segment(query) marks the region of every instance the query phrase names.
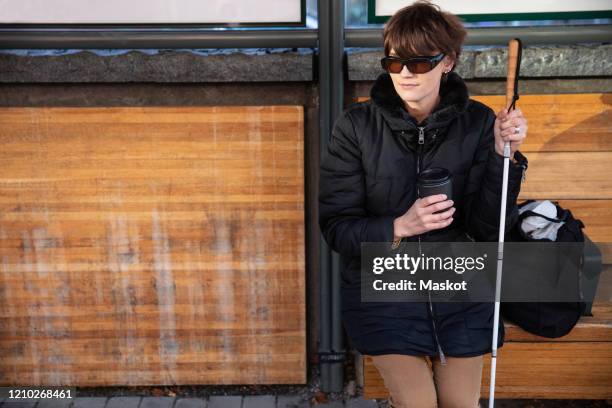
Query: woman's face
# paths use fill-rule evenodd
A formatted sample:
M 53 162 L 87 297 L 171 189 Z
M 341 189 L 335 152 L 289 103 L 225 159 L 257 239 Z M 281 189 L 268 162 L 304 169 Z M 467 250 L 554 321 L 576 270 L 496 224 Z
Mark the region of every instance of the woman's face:
M 440 83 L 442 74 L 452 68 L 453 64 L 449 57 L 445 56 L 443 60 L 435 66 L 433 70 L 423 74 L 415 74 L 410 72 L 405 65 L 401 72 L 396 74 L 390 73 L 396 91 L 404 102 L 419 102 L 430 95 L 436 97 L 439 92 Z M 394 49 L 390 49 L 390 56 L 397 56 Z M 438 54 L 438 52 L 431 54 L 433 56 Z

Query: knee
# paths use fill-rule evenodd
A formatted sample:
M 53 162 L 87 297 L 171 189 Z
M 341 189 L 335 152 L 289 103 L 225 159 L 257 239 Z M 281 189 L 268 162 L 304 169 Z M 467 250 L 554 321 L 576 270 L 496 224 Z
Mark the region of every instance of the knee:
M 435 369 L 436 375 L 436 389 L 438 397 L 438 404 L 440 408 L 479 408 L 482 368 L 482 357 L 457 359 L 451 357 L 448 361 L 448 366 L 442 367 L 438 362 Z

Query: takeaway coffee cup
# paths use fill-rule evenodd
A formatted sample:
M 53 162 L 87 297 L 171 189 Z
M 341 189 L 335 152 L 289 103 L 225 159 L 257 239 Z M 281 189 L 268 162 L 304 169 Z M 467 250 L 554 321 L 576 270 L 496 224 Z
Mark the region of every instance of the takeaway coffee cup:
M 450 173 L 447 169 L 438 167 L 433 167 L 420 172 L 417 182 L 418 186 L 419 198 L 423 198 L 432 195 L 441 194 L 445 194 L 448 199 L 452 199 L 452 178 Z M 443 212 L 442 210 L 437 212 Z

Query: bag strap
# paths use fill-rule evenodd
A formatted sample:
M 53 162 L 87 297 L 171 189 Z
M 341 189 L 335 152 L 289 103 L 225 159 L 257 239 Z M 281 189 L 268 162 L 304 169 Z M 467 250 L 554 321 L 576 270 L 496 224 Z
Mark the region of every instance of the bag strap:
M 525 218 L 531 216 L 533 216 L 545 219 L 552 222 L 558 223 L 567 221 L 569 215 L 566 211 L 561 213 L 563 214 L 561 219 L 557 218 L 551 218 L 535 212 L 531 210 L 526 210 L 519 215 L 518 220 L 521 221 Z

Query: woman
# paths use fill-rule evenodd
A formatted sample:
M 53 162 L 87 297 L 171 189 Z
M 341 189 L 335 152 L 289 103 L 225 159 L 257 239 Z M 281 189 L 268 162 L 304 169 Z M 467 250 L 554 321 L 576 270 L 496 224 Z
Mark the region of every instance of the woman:
M 427 2 L 419 2 L 399 10 L 384 27 L 384 66 L 387 71 L 379 76 L 371 88 L 370 100 L 350 105 L 336 121 L 320 168 L 319 225 L 329 246 L 342 255 L 342 320 L 352 345 L 363 354 L 369 355 L 380 372 L 390 393 L 389 403 L 394 407 L 477 407 L 480 395 L 483 355 L 491 351 L 494 305 L 490 303 L 360 302 L 360 242 L 463 241 L 497 241 L 501 200 L 504 143 L 510 140 L 511 154 L 507 203 L 507 231 L 518 215 L 516 201 L 527 160 L 517 149 L 526 137 L 527 123 L 520 110 L 494 112 L 483 104 L 470 99 L 464 81 L 454 71 L 466 32 L 458 18 Z M 453 179 L 453 198 L 439 195 L 416 199 L 416 172 L 431 167 L 444 167 L 451 171 Z M 498 348 L 503 345 L 504 331 L 500 324 Z

